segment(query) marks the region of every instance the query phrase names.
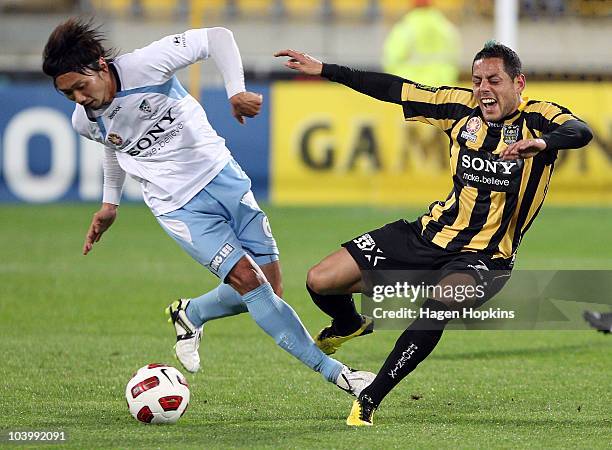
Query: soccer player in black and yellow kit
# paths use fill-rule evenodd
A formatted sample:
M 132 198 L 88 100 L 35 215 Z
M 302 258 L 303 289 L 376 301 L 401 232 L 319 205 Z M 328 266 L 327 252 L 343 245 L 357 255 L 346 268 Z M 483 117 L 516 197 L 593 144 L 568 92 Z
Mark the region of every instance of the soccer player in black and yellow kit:
M 279 51 L 275 56 L 288 56 L 287 67 L 311 75 L 320 75 L 382 101 L 400 104 L 406 119 L 430 124 L 444 130 L 450 141 L 449 154 L 453 188 L 445 200 L 433 203 L 428 212 L 412 222 L 400 220 L 364 234 L 348 242 L 309 271 L 306 286 L 316 305 L 332 318 L 332 323 L 314 338 L 321 349 L 330 355 L 346 340 L 372 332 L 372 320 L 356 312 L 351 294 L 364 291 L 365 286 L 362 271 L 391 270 L 436 270 L 440 275 L 438 286 L 486 286 L 484 298 L 472 298 L 469 304 L 445 297 L 428 298 L 422 308 L 442 313 L 416 319 L 401 335 L 372 383 L 362 391 L 347 420 L 348 425 L 372 425 L 373 413 L 385 396 L 422 361 L 430 354 L 440 339 L 448 320 L 444 312 L 466 306 L 478 307 L 498 292 L 509 278 L 518 246 L 543 205 L 558 150 L 584 147 L 593 137 L 589 127 L 565 108 L 550 102 L 525 99 L 522 94 L 526 84 L 518 55 L 512 49 L 491 40 L 475 56 L 472 66 L 472 89 L 426 86 L 392 75 L 360 71 L 332 64 L 324 64 L 306 54 L 290 50 Z

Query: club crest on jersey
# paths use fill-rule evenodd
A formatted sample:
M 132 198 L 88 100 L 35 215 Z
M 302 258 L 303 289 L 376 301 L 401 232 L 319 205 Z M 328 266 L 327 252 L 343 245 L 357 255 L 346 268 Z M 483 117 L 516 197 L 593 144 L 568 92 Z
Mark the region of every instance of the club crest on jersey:
M 153 111 L 152 110 L 150 103 L 145 99 L 140 103 L 139 110 L 142 112 L 149 114 Z
M 157 114 L 159 110 L 158 108 L 154 110 L 152 106 L 148 100 L 144 99 L 140 104 L 138 108 L 141 113 L 141 118 L 145 120 L 150 120 L 154 118 Z
M 518 139 L 519 135 L 519 125 L 504 125 L 502 130 L 503 142 L 508 145 L 515 143 Z
M 123 143 L 123 138 L 119 135 L 115 133 L 112 133 L 108 134 L 107 139 L 111 144 L 117 147 L 120 147 Z
M 472 142 L 476 142 L 477 138 L 476 133 L 480 130 L 482 123 L 480 117 L 473 117 L 466 123 L 466 129 L 461 133 L 461 137 Z
M 482 123 L 480 117 L 473 117 L 467 122 L 466 127 L 466 131 L 471 134 L 475 134 L 476 133 L 480 130 Z

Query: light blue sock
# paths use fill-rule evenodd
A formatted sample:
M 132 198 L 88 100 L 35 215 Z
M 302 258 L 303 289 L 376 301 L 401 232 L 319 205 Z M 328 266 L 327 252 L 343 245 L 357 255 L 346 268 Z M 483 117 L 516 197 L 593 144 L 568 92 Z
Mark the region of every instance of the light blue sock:
M 247 308 L 243 301 L 239 293 L 230 286 L 222 283 L 218 287 L 199 297 L 191 299 L 186 309 L 187 318 L 197 327 L 199 327 L 209 320 L 235 315 L 246 312 Z
M 316 345 L 304 327 L 299 318 L 292 308 L 275 294 L 269 283 L 266 283 L 245 294 L 242 298 L 247 307 L 249 312 L 259 326 L 269 335 L 273 338 L 278 345 L 312 369 L 321 373 L 329 382 L 335 382 L 342 369 L 343 364 L 325 355 Z

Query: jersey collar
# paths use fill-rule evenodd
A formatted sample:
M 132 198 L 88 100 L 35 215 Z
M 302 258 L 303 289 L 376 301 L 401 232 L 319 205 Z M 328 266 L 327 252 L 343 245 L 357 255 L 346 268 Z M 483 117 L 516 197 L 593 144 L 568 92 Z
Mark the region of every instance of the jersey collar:
M 529 100 L 527 97 L 523 97 L 521 102 L 516 110 L 508 115 L 497 122 L 486 122 L 489 128 L 501 128 L 505 124 L 509 122 L 513 122 L 522 112 L 525 108 Z
M 116 91 L 115 95 L 122 90 L 122 88 L 121 81 L 116 67 L 113 62 L 109 63 L 109 66 L 111 73 L 115 80 L 116 84 Z
M 96 122 L 97 118 L 103 115 L 107 110 L 110 104 L 106 106 L 97 110 L 93 110 L 89 108 L 84 108 L 86 113 L 87 118 L 92 122 Z M 118 92 L 122 90 L 121 82 L 116 66 L 112 62 L 108 64 L 110 70 L 111 76 L 115 79 L 116 87 L 115 98 Z

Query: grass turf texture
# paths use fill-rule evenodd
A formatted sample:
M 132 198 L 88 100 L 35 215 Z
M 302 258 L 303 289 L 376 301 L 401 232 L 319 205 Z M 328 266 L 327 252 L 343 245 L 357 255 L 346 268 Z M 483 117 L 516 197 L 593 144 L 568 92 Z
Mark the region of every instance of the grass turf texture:
M 194 262 L 161 230 L 144 206 L 122 205 L 118 221 L 87 258 L 80 255 L 81 243 L 95 205 L 3 206 L 0 218 L 0 318 L 2 363 L 0 367 L 0 429 L 66 430 L 69 448 L 217 448 L 240 447 L 273 448 L 427 448 L 554 447 L 603 448 L 611 446 L 610 382 L 612 337 L 589 331 L 448 331 L 433 354 L 389 395 L 376 415 L 374 429 L 350 429 L 344 424 L 352 399 L 276 347 L 246 314 L 208 323 L 202 345 L 203 372 L 188 376 L 193 397 L 187 414 L 175 426 L 145 426 L 130 418 L 125 404 L 124 388 L 133 371 L 149 362 L 167 362 L 180 368 L 172 356 L 173 333 L 161 310 L 177 296 L 195 296 L 215 286 L 216 280 Z M 286 297 L 312 333 L 328 323 L 312 304 L 303 287 L 307 268 L 349 238 L 402 216 L 413 217 L 422 211 L 351 208 L 267 208 L 282 254 Z M 607 237 L 612 219 L 612 209 L 558 209 L 545 207 L 522 245 L 516 268 L 612 268 L 612 244 Z M 400 332 L 385 331 L 348 343 L 336 356 L 354 367 L 377 371 Z

